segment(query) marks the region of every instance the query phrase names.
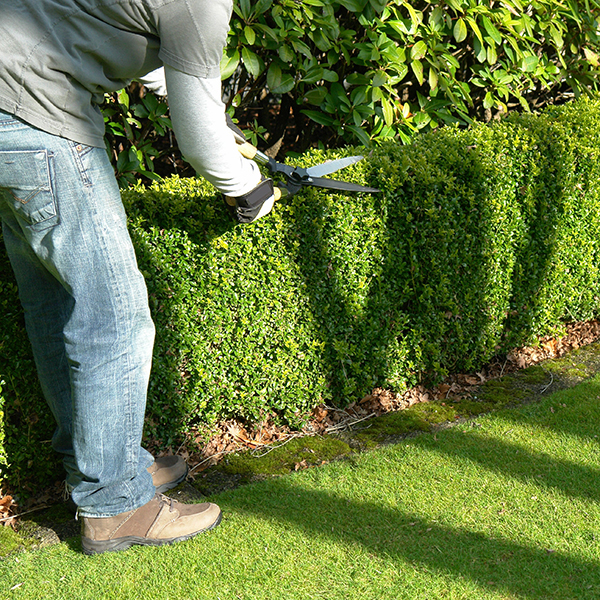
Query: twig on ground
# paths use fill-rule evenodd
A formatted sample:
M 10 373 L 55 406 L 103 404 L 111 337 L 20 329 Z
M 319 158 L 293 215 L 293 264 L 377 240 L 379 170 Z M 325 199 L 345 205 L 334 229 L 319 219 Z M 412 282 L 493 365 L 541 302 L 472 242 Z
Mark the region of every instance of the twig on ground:
M 551 377 L 550 383 L 542 389 L 540 393 L 543 394 L 552 384 L 554 379 L 553 374 L 552 372 L 549 373 Z
M 330 433 L 344 429 L 348 428 L 356 424 L 376 416 L 375 412 L 370 414 L 360 419 L 356 418 L 353 418 L 330 427 L 325 430 L 326 433 Z
M 17 514 L 10 516 L 2 518 L 0 518 L 0 522 L 8 521 L 14 519 L 16 519 L 28 514 L 49 508 L 50 508 L 51 505 L 42 505 L 44 506 L 37 507 L 33 509 Z
M 263 452 L 257 453 L 258 448 L 252 451 L 253 456 L 260 458 L 265 456 L 274 450 L 283 447 L 294 439 L 305 437 L 311 437 L 317 434 L 314 433 L 299 433 L 295 434 L 290 434 L 288 438 L 282 442 L 270 445 L 266 444 L 262 446 L 266 448 Z
M 211 455 L 202 460 L 189 470 L 190 475 L 193 471 L 194 471 L 199 467 L 209 462 L 217 457 L 226 455 L 234 452 L 237 450 L 227 450 L 225 451 L 219 452 Z

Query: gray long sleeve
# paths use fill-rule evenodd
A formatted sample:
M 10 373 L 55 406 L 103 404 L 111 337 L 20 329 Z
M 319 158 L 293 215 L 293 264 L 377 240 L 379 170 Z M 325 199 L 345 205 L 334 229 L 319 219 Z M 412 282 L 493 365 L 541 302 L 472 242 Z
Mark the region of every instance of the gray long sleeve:
M 184 157 L 200 174 L 226 195 L 236 197 L 247 193 L 260 183 L 261 175 L 257 165 L 253 162 L 241 156 L 232 133 L 227 126 L 225 116 L 225 108 L 221 98 L 221 78 L 201 78 L 189 75 L 165 65 L 165 71 L 171 119 L 179 147 Z

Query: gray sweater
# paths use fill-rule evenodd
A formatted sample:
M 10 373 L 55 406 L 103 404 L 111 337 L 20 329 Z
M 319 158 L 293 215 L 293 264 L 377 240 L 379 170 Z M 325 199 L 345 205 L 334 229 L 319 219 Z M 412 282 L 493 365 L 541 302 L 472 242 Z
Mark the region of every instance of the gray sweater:
M 258 183 L 260 175 L 256 166 L 239 155 L 233 138 L 226 125 L 221 97 L 219 64 L 226 41 L 232 7 L 232 0 L 0 0 L 0 108 L 49 133 L 92 146 L 104 147 L 104 121 L 98 107 L 105 93 L 115 91 L 164 64 L 175 133 L 185 156 L 196 170 L 227 195 L 236 196 L 246 193 Z

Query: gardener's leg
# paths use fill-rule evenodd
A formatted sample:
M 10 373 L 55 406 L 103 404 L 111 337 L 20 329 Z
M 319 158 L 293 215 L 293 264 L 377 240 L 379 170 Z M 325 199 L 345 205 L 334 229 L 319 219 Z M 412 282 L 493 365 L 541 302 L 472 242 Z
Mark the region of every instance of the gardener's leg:
M 137 267 L 118 188 L 105 150 L 78 145 L 44 133 L 0 114 L 0 148 L 3 162 L 0 170 L 1 206 L 6 247 L 16 275 L 28 329 L 44 391 L 59 425 L 53 444 L 67 455 L 66 464 L 72 495 L 82 515 L 97 517 L 113 516 L 139 507 L 153 499 L 155 491 L 147 469 L 153 458 L 140 447 L 154 332 L 148 307 L 145 283 Z

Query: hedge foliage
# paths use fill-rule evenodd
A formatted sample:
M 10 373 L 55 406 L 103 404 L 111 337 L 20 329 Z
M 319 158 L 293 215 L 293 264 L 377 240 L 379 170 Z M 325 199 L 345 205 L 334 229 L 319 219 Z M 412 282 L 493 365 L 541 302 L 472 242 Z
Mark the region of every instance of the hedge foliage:
M 322 402 L 343 405 L 381 385 L 399 391 L 424 379 L 434 380 L 445 373 L 476 369 L 496 354 L 546 334 L 560 333 L 565 321 L 594 318 L 600 313 L 600 222 L 600 100 L 582 100 L 546 110 L 541 116 L 526 115 L 487 125 L 476 124 L 465 130 L 449 127 L 418 137 L 410 147 L 391 143 L 370 151 L 366 159 L 340 173 L 340 177 L 381 188 L 381 194 L 345 196 L 311 188 L 281 202 L 270 216 L 250 226 L 232 225 L 215 191 L 202 180 L 171 178 L 147 188 L 135 187 L 124 194 L 141 269 L 147 280 L 157 336 L 149 398 L 147 434 L 167 446 L 179 443 L 196 424 L 234 417 L 258 421 L 270 416 L 299 425 L 313 407 Z M 57 472 L 48 443 L 52 428 L 40 396 L 22 324 L 14 282 L 3 254 L 0 261 L 0 377 L 3 381 L 5 451 L 11 467 L 7 477 L 14 486 L 46 481 Z M 314 151 L 298 161 L 306 166 L 343 153 Z

